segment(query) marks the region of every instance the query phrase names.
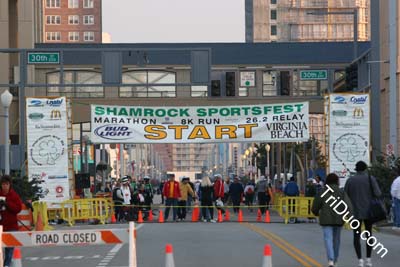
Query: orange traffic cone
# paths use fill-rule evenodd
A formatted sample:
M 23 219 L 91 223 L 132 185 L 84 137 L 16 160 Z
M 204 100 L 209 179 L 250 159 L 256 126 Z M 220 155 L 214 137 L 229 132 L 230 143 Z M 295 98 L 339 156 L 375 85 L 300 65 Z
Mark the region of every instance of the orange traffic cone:
M 35 230 L 38 231 L 44 231 L 44 227 L 41 215 L 40 211 L 39 213 L 38 211 L 36 225 Z
M 227 221 L 231 220 L 230 219 L 230 214 L 228 209 L 226 209 L 225 212 L 225 216 L 224 220 Z
M 198 207 L 196 205 L 193 209 L 192 214 L 192 222 L 197 222 L 199 217 L 198 211 Z
M 175 267 L 174 259 L 173 254 L 173 248 L 171 244 L 167 244 L 165 248 L 166 257 L 165 258 L 165 267 Z
M 272 267 L 272 251 L 270 245 L 265 245 L 264 250 L 264 254 L 262 267 Z
M 143 220 L 142 212 L 143 211 L 139 210 L 138 215 L 138 221 L 136 222 L 141 223 L 145 222 Z
M 158 219 L 159 223 L 164 223 L 164 219 L 162 210 L 160 208 L 159 213 L 159 218 Z
M 258 208 L 257 215 L 257 222 L 261 222 L 262 220 L 261 210 L 259 209 Z
M 222 211 L 220 210 L 218 210 L 218 221 L 219 223 L 223 222 L 222 217 Z
M 22 261 L 21 252 L 19 247 L 15 247 L 14 249 L 12 262 L 11 263 L 10 267 L 22 267 Z
M 270 223 L 270 215 L 269 210 L 266 210 L 265 221 L 266 223 Z
M 148 221 L 151 222 L 153 221 L 153 214 L 151 208 L 149 211 Z
M 243 210 L 239 209 L 238 218 L 238 222 L 243 222 L 243 216 L 242 211 Z
M 112 225 L 113 224 L 116 223 L 116 218 L 114 213 L 112 213 L 111 220 Z

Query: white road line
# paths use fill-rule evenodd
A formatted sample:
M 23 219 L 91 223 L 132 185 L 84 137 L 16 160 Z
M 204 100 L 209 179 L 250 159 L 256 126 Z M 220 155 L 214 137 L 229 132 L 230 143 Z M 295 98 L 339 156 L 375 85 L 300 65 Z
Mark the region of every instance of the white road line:
M 108 266 L 108 263 L 114 258 L 117 253 L 122 247 L 125 244 L 117 244 L 110 250 L 100 263 L 97 264 L 97 267 L 103 267 Z M 143 227 L 143 224 L 138 224 L 140 225 L 136 225 L 136 230 L 141 229 L 139 228 Z M 127 266 L 112 266 L 115 267 L 129 267 Z

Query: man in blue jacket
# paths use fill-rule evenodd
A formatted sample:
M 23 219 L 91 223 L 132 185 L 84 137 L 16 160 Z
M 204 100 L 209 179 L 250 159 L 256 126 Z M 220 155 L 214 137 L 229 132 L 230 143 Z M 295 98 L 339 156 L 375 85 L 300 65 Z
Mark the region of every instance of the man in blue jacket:
M 299 188 L 296 182 L 294 177 L 290 177 L 290 182 L 285 186 L 284 191 L 285 196 L 291 197 L 295 197 L 299 196 Z M 295 200 L 290 200 L 289 198 L 288 204 L 289 208 L 288 209 L 289 213 L 291 213 L 295 214 L 296 210 L 295 209 L 295 204 L 296 204 Z M 292 218 L 291 217 L 290 222 L 294 222 L 297 220 L 292 220 Z

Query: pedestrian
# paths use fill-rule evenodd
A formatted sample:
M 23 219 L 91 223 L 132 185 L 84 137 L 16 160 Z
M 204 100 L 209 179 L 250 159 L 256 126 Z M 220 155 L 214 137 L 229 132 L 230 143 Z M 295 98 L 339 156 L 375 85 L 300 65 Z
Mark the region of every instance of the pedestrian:
M 0 180 L 1 185 L 0 198 L 0 223 L 3 227 L 4 232 L 18 231 L 18 223 L 17 214 L 21 211 L 22 207 L 22 203 L 19 195 L 13 190 L 11 177 L 7 175 L 3 175 Z M 4 259 L 3 266 L 7 267 L 11 266 L 13 255 L 14 247 L 5 247 L 4 255 Z
M 342 226 L 344 225 L 343 216 L 334 211 L 334 207 L 332 207 L 330 199 L 342 199 L 348 207 L 350 214 L 352 213 L 351 202 L 349 198 L 345 192 L 339 188 L 339 178 L 335 173 L 330 173 L 326 178 L 326 185 L 321 194 L 316 195 L 312 207 L 312 211 L 314 215 L 319 216 L 319 223 L 322 227 L 324 242 L 328 260 L 328 267 L 335 267 L 338 261 Z
M 188 177 L 183 176 L 181 180 L 180 186 L 180 191 L 181 197 L 179 198 L 178 205 L 178 210 L 177 212 L 178 220 L 183 221 L 186 219 L 186 210 L 188 197 L 189 195 L 195 198 L 195 194 L 192 188 L 189 183 L 190 178 Z
M 165 184 L 165 182 L 166 181 L 162 180 L 159 186 L 159 190 L 161 195 L 161 204 L 164 204 L 165 201 L 164 200 L 163 188 Z
M 117 181 L 116 181 L 112 194 L 112 198 L 114 205 L 114 213 L 116 217 L 116 219 L 119 223 L 123 218 L 123 210 L 122 205 L 123 207 L 124 199 L 123 194 L 121 188 L 121 184 L 119 180 Z
M 224 183 L 222 179 L 222 175 L 220 174 L 215 174 L 214 177 L 214 182 L 213 186 L 214 190 L 214 196 L 213 194 L 214 201 L 216 205 L 217 210 L 221 210 L 222 214 L 223 213 L 224 215 L 225 211 L 221 206 L 222 203 L 223 205 L 224 193 Z
M 400 177 L 399 175 L 393 182 L 391 186 L 391 195 L 393 199 L 393 200 L 394 208 L 393 206 L 394 221 L 393 230 L 397 230 L 400 231 Z M 400 168 L 398 171 L 400 176 L 400 174 Z
M 204 176 L 201 183 L 199 191 L 200 191 L 201 197 L 201 201 L 203 221 L 206 222 L 211 222 L 215 223 L 216 222 L 213 217 L 214 216 L 213 203 L 213 191 L 214 189 L 209 177 L 208 176 Z
M 179 182 L 175 181 L 175 174 L 168 174 L 169 180 L 164 185 L 163 190 L 163 194 L 165 198 L 165 206 L 166 204 L 165 213 L 165 221 L 167 221 L 169 214 L 170 208 L 172 205 L 173 215 L 173 221 L 177 221 L 177 210 L 178 200 L 181 196 Z
M 254 200 L 255 188 L 254 184 L 251 179 L 246 185 L 244 189 L 245 201 L 246 205 L 248 206 L 248 210 L 251 212 L 253 211 L 252 206 Z
M 152 185 L 150 182 L 150 177 L 148 176 L 146 176 L 143 178 L 144 182 L 144 191 L 143 189 L 144 201 L 145 209 L 147 210 L 151 210 L 151 206 L 153 203 L 153 196 L 154 198 L 153 191 L 154 193 Z
M 305 190 L 305 197 L 314 197 L 320 193 L 321 191 L 320 189 L 318 193 L 317 192 L 317 187 L 318 185 L 313 178 L 309 178 L 307 181 L 306 187 Z
M 229 188 L 230 196 L 232 201 L 234 213 L 236 213 L 239 211 L 240 207 L 240 203 L 242 202 L 244 190 L 242 185 L 239 181 L 239 177 L 235 175 L 234 177 L 234 181 L 231 184 Z
M 358 263 L 358 267 L 364 267 L 364 261 L 362 258 L 360 238 L 360 234 L 362 233 L 361 224 L 364 223 L 366 232 L 367 230 L 372 237 L 372 223 L 369 219 L 369 204 L 373 197 L 371 190 L 373 190 L 375 197 L 381 197 L 381 191 L 375 177 L 368 174 L 367 165 L 364 161 L 358 161 L 355 166 L 356 174 L 348 179 L 345 185 L 345 190 L 351 200 L 353 207 L 353 212 L 354 218 L 360 222 L 360 226 L 356 229 L 353 229 L 353 242 L 357 257 L 359 261 Z M 365 266 L 369 267 L 373 266 L 371 260 L 372 246 L 369 246 L 366 240 L 366 257 Z
M 264 175 L 261 175 L 259 180 L 256 185 L 256 189 L 255 189 L 257 194 L 258 204 L 260 208 L 261 213 L 264 214 L 267 208 L 268 182 Z
M 296 182 L 294 177 L 291 177 L 289 182 L 284 188 L 284 192 L 285 196 L 291 197 L 295 197 L 299 196 L 300 190 L 299 192 L 299 188 Z M 296 200 L 292 198 L 288 200 L 288 209 L 289 213 L 291 213 L 295 214 L 296 212 Z M 293 222 L 292 218 L 291 221 L 292 222 Z M 293 220 L 296 221 L 296 219 Z
M 229 176 L 225 179 L 224 184 L 224 197 L 223 202 L 226 204 L 230 203 L 229 202 L 229 192 L 230 180 Z
M 133 217 L 133 210 L 132 206 L 134 198 L 131 189 L 130 184 L 130 180 L 129 176 L 125 176 L 121 178 L 121 189 L 123 197 L 123 208 L 122 206 L 123 212 L 123 216 L 125 220 L 130 221 Z

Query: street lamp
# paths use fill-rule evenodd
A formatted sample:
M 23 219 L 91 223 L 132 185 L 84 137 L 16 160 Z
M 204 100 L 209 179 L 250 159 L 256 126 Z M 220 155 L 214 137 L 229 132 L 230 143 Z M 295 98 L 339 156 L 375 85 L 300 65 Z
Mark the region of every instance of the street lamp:
M 269 158 L 270 148 L 271 148 L 269 144 L 266 144 L 265 148 L 267 153 L 266 152 L 267 156 L 266 154 L 267 162 L 267 169 L 266 174 L 267 178 L 269 177 L 270 173 L 270 162 Z
M 307 12 L 307 15 L 353 15 L 353 60 L 355 60 L 358 56 L 358 49 L 357 45 L 358 39 L 358 12 L 357 8 L 352 9 L 354 10 L 344 11 L 323 11 Z
M 5 175 L 9 175 L 10 173 L 10 169 L 9 148 L 9 108 L 12 102 L 13 96 L 8 90 L 5 90 L 1 95 L 1 102 L 4 108 L 5 126 L 4 125 L 5 139 L 5 150 L 4 148 L 5 153 L 4 157 L 5 161 Z

